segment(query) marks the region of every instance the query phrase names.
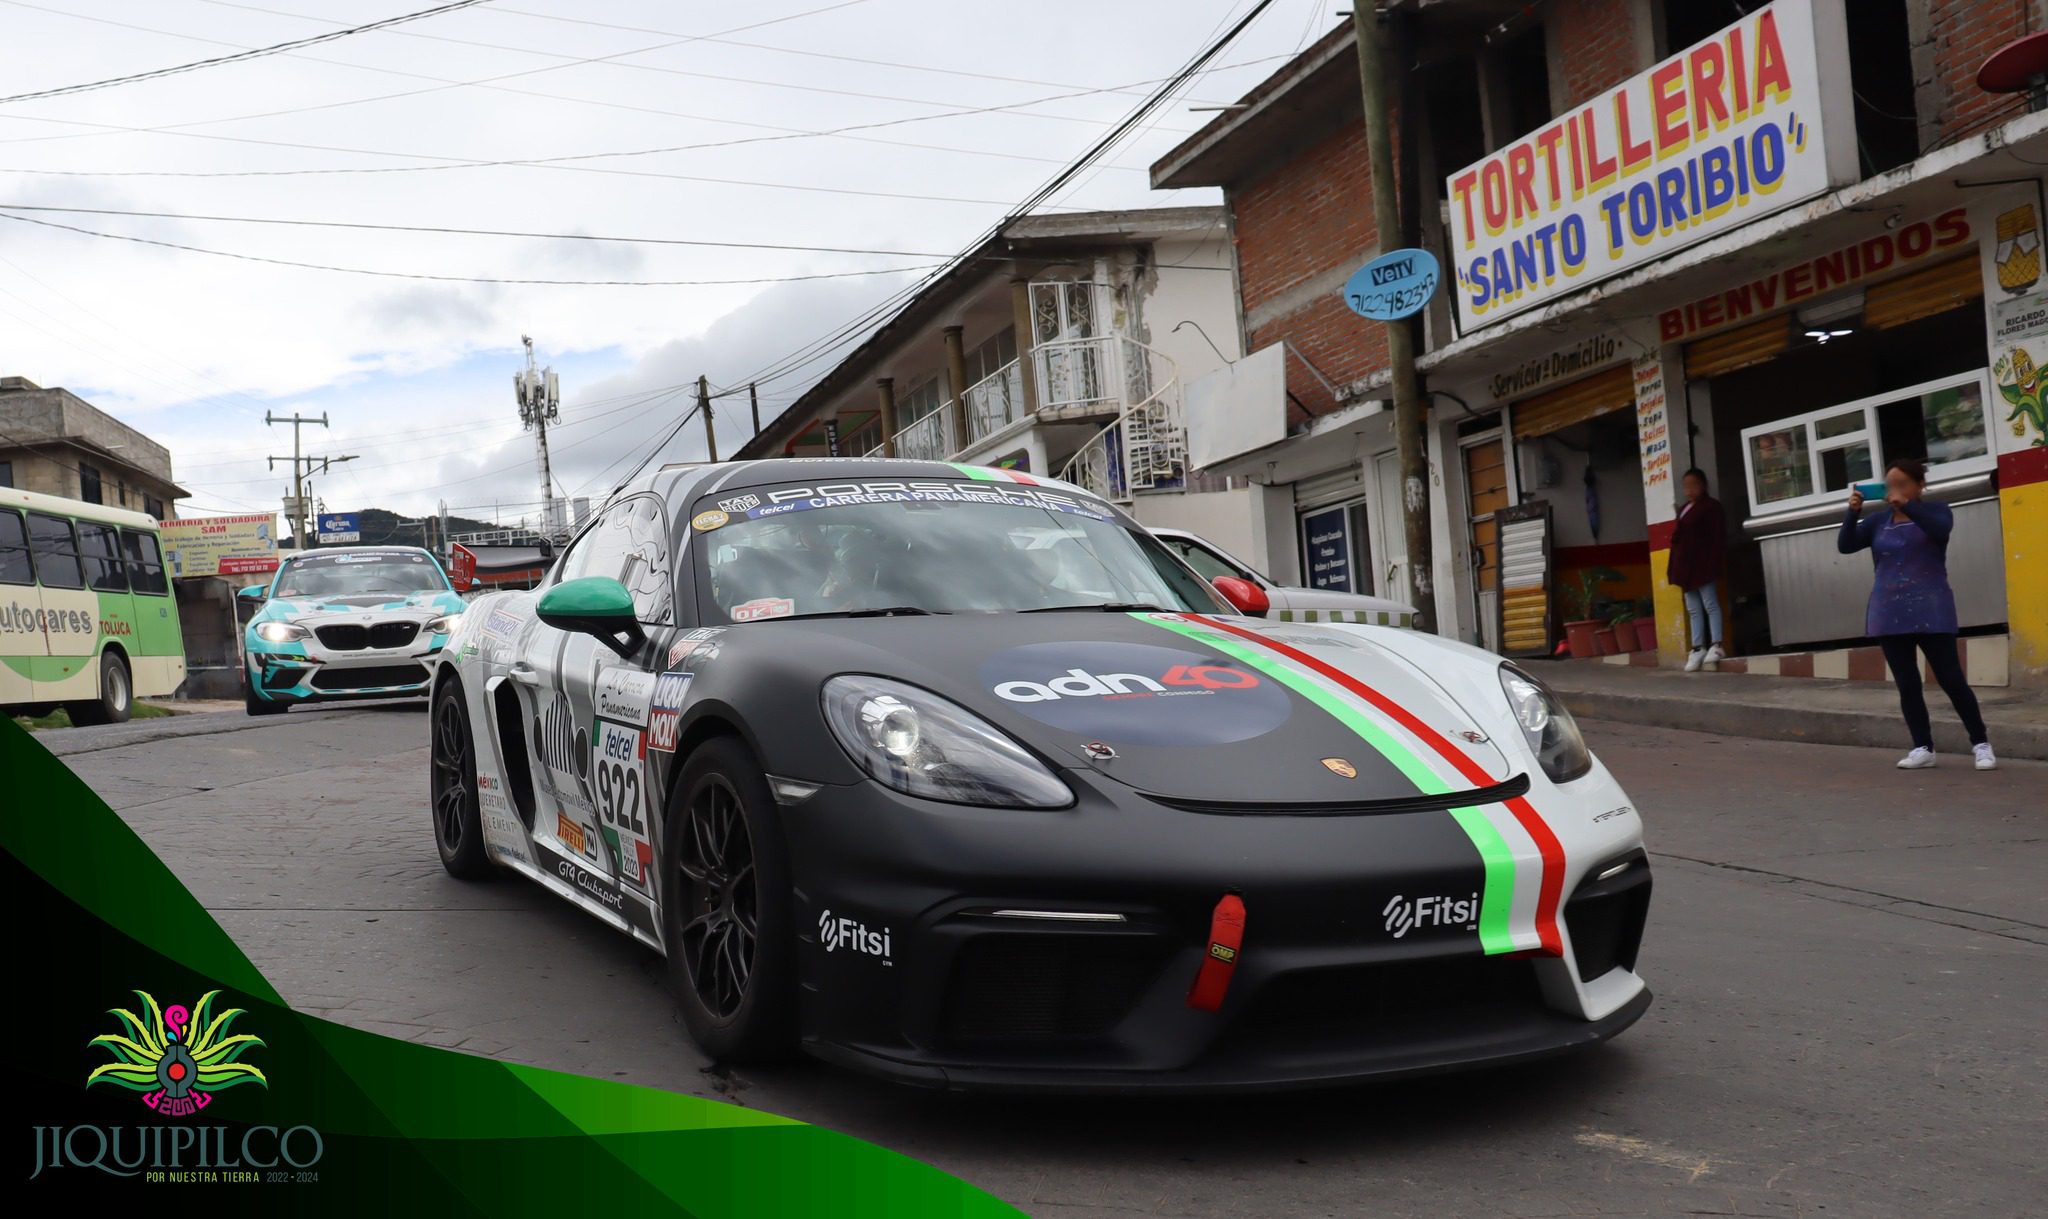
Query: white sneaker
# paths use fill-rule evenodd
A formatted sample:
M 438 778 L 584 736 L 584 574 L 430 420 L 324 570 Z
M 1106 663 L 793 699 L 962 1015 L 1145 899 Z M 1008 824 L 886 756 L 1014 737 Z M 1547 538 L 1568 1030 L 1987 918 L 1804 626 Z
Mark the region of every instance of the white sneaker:
M 1706 654 L 1705 649 L 1694 649 L 1690 653 L 1684 667 L 1684 672 L 1694 672 L 1700 669 Z
M 1982 771 L 1997 769 L 1997 762 L 1991 745 L 1987 742 L 1978 744 L 1973 747 L 1976 769 Z
M 1930 749 L 1922 747 L 1915 747 L 1908 755 L 1897 763 L 1897 769 L 1916 769 L 1931 768 L 1936 765 L 1936 758 L 1934 752 Z
M 1715 644 L 1705 652 L 1702 662 L 1704 668 L 1711 671 L 1717 671 L 1719 662 L 1726 656 L 1719 644 Z

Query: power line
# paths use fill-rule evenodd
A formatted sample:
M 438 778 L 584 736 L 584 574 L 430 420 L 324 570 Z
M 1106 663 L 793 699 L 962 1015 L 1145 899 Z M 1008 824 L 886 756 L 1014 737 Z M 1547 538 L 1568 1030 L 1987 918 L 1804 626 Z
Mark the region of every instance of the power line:
M 207 248 L 125 234 L 118 234 L 2 212 L 0 218 L 73 232 L 78 234 L 271 265 L 388 278 L 449 282 L 507 285 L 657 287 L 746 285 L 894 274 L 923 268 L 919 266 L 785 276 L 711 280 L 608 280 L 443 275 L 419 272 L 399 272 L 275 258 Z
M 302 227 L 335 228 L 372 231 L 629 244 L 862 255 L 879 255 L 935 259 L 952 258 L 951 254 L 888 249 L 724 241 L 713 240 L 471 228 L 462 227 L 323 220 L 283 217 L 257 217 L 98 208 L 65 207 L 0 202 L 0 211 L 24 211 Z
M 366 24 L 327 31 L 313 36 L 199 61 L 123 76 L 1 97 L 0 105 L 23 101 L 81 93 L 265 57 L 475 6 L 485 0 L 455 0 L 447 4 Z

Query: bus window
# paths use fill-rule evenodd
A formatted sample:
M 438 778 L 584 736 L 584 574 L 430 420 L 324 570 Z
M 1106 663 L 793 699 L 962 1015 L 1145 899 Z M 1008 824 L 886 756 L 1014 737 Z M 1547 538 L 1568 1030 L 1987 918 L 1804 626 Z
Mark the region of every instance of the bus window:
M 120 533 L 128 570 L 128 577 L 135 593 L 161 595 L 168 591 L 157 538 L 151 534 L 123 528 Z
M 0 584 L 29 585 L 35 583 L 24 524 L 20 513 L 0 509 Z
M 72 589 L 82 588 L 84 583 L 77 543 L 70 520 L 32 512 L 28 516 L 29 536 L 37 570 L 45 587 Z
M 115 527 L 89 522 L 78 522 L 78 532 L 86 582 L 91 589 L 101 592 L 128 592 L 129 580 L 122 562 Z

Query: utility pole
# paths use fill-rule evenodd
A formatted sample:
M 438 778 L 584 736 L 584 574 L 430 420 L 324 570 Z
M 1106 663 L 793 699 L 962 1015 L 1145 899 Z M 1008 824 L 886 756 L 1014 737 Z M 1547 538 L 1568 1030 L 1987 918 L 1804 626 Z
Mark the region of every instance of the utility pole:
M 750 381 L 749 386 L 749 393 L 753 432 L 754 436 L 758 436 L 761 430 L 757 384 Z
M 718 459 L 711 403 L 707 378 L 701 374 L 697 383 L 697 392 L 698 409 L 702 416 L 706 433 L 708 461 L 716 463 Z
M 515 395 L 520 408 L 520 417 L 525 428 L 536 433 L 544 528 L 551 521 L 553 496 L 549 455 L 547 444 L 547 424 L 559 416 L 559 381 L 551 366 L 537 370 L 535 366 L 534 344 L 530 336 L 521 335 L 526 352 L 526 366 L 523 372 L 515 374 Z
M 1415 628 L 1436 631 L 1432 544 L 1429 516 L 1429 474 L 1423 404 L 1415 362 L 1415 333 L 1411 318 L 1385 323 L 1398 446 L 1410 597 L 1416 608 Z M 1372 186 L 1372 200 L 1379 251 L 1397 248 L 1401 231 L 1391 133 L 1390 106 L 1400 104 L 1400 76 L 1388 74 L 1385 36 L 1374 0 L 1359 0 L 1352 9 Z
M 302 551 L 309 548 L 310 534 L 307 528 L 307 506 L 306 481 L 316 461 L 324 474 L 332 464 L 357 459 L 355 454 L 335 457 L 303 455 L 301 440 L 301 427 L 312 423 L 328 428 L 329 422 L 325 412 L 319 417 L 302 417 L 296 413 L 289 417 L 275 416 L 266 410 L 266 425 L 288 423 L 294 427 L 294 453 L 289 456 L 271 456 L 266 459 L 268 468 L 274 469 L 275 462 L 282 460 L 290 463 L 293 478 L 292 517 L 293 535 L 297 548 Z

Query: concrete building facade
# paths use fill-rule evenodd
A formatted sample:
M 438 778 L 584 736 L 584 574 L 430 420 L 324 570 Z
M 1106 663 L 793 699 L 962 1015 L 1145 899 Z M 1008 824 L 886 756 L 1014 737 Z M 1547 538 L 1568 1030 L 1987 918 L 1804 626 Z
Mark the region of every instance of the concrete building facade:
M 45 388 L 19 376 L 0 377 L 0 485 L 146 513 L 161 520 L 175 515 L 176 501 L 190 494 L 174 482 L 170 450 L 63 388 Z

